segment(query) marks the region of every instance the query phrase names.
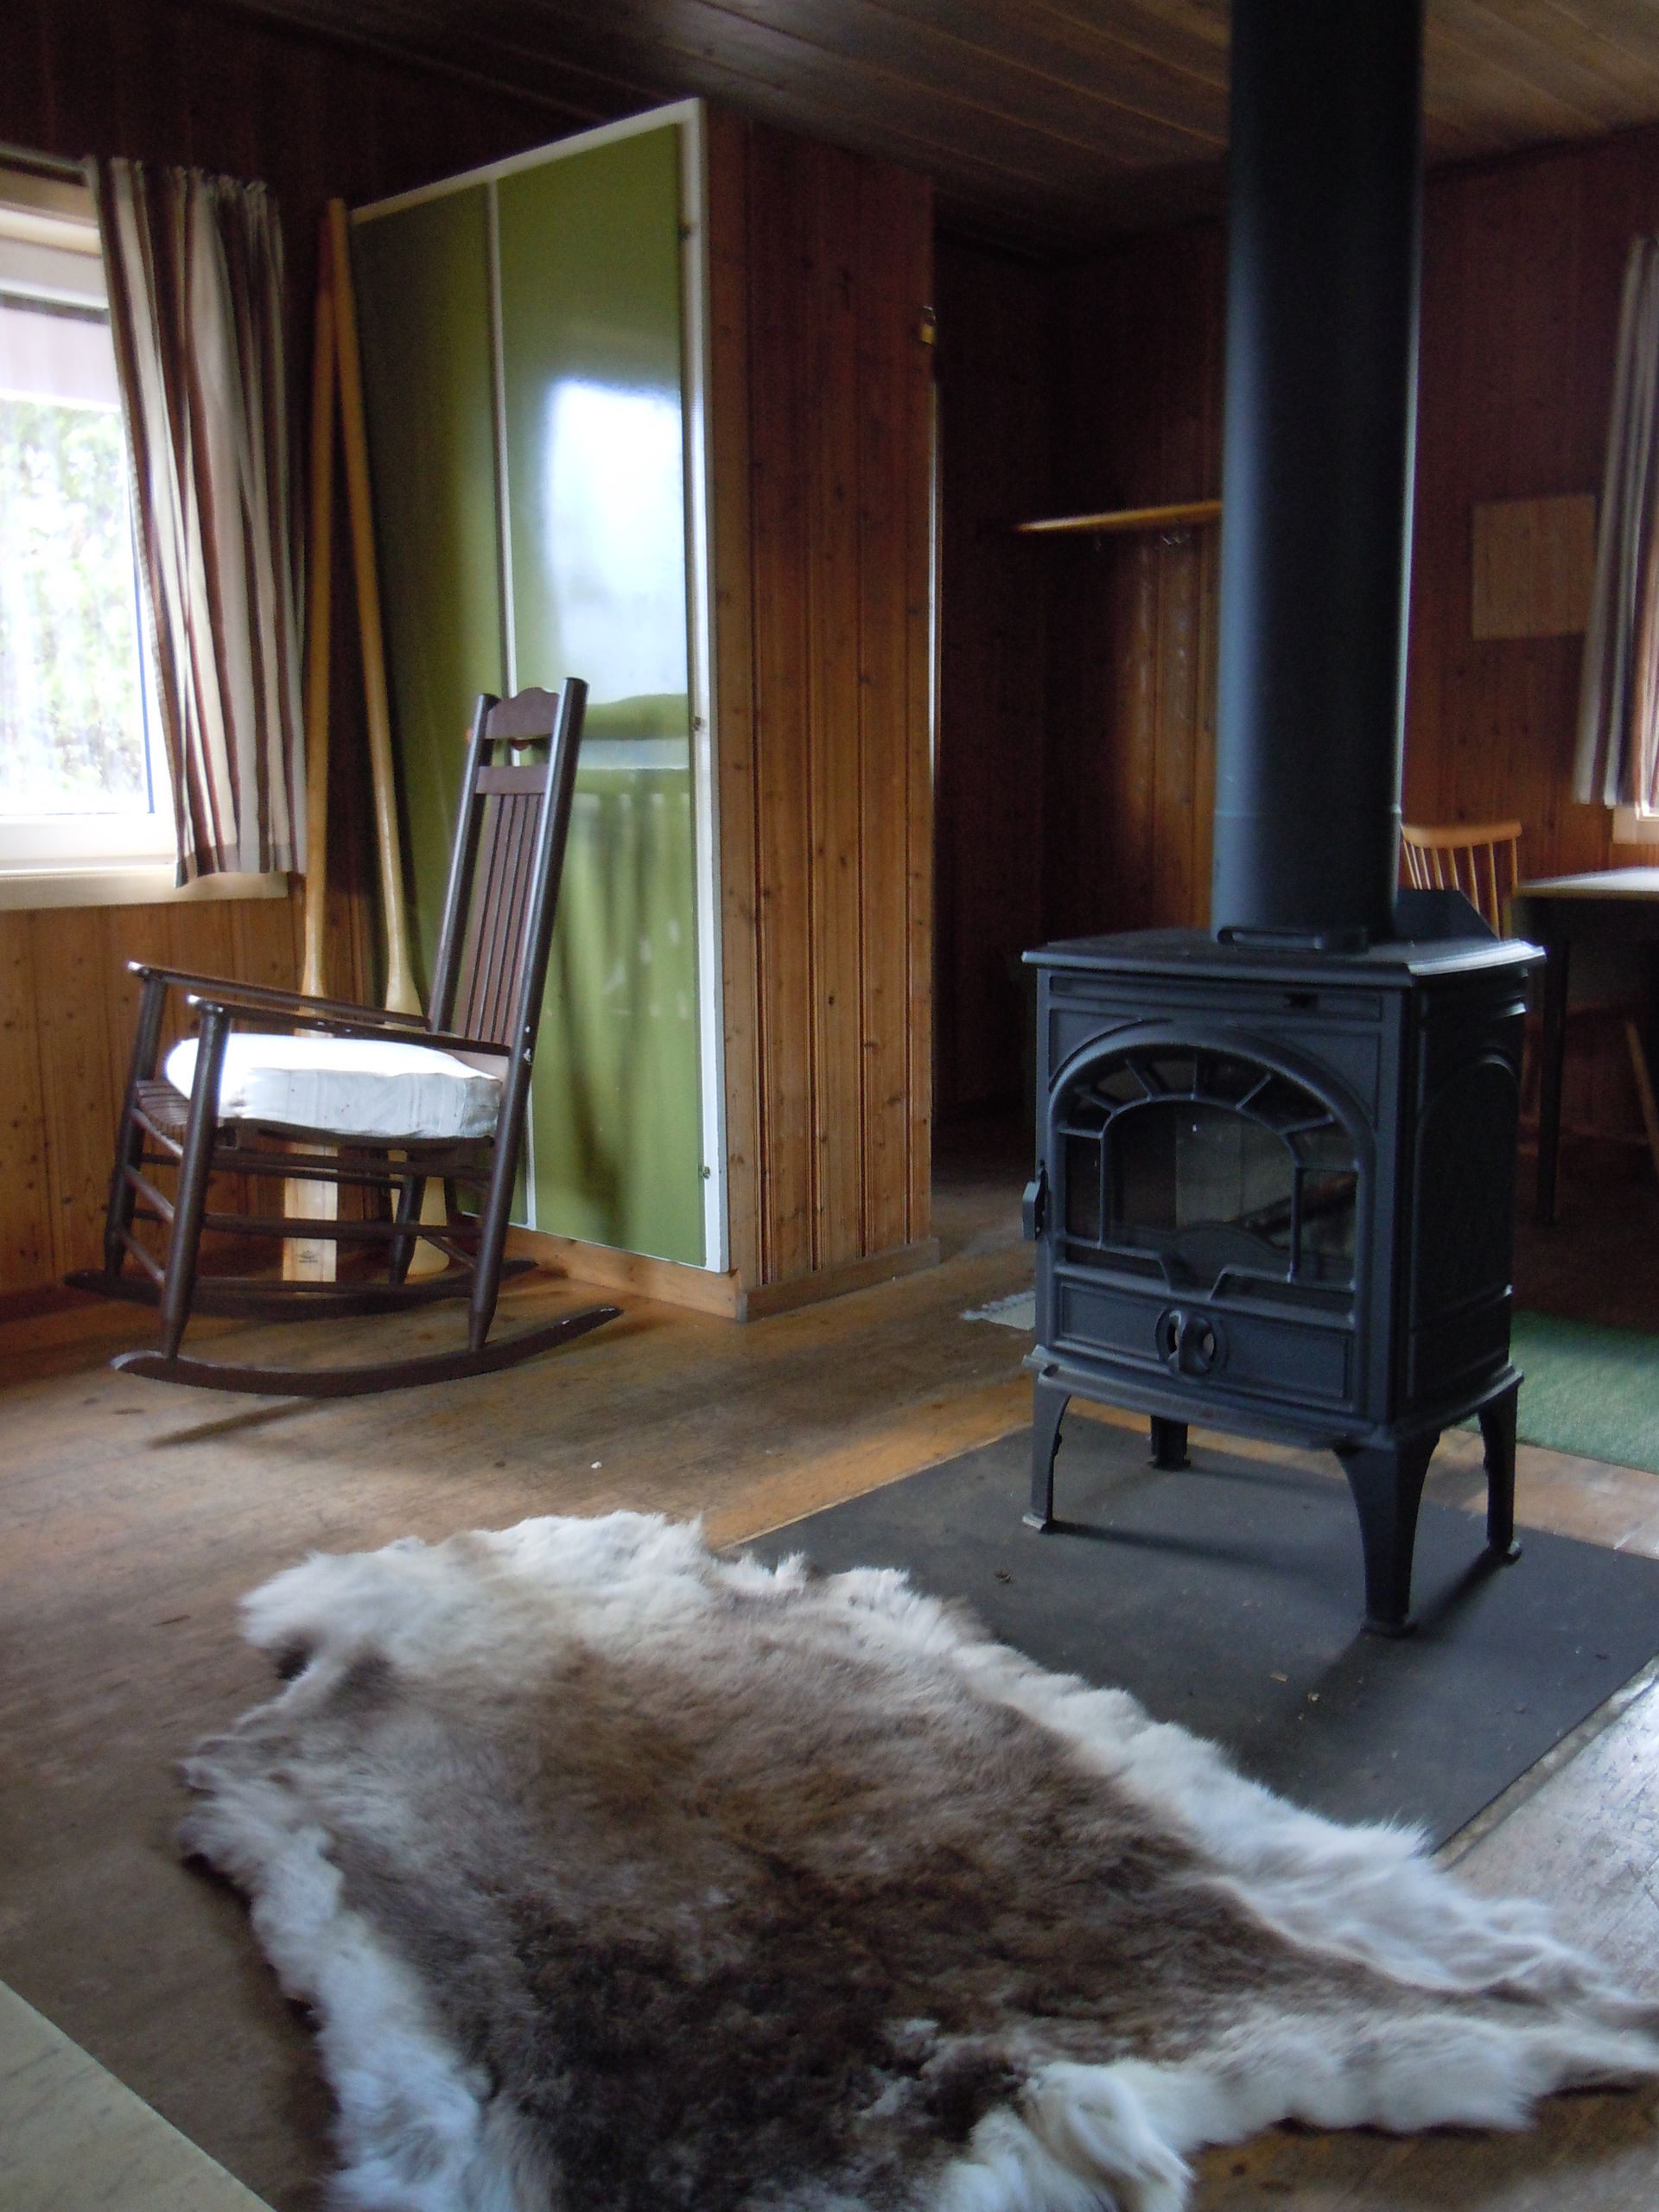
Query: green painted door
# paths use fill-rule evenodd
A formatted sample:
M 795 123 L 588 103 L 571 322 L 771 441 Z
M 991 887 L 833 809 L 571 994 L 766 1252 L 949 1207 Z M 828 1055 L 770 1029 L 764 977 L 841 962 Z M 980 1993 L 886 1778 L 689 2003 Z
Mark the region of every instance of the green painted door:
M 679 128 L 671 124 L 540 162 L 357 223 L 354 234 L 394 726 L 421 949 L 430 962 L 458 784 L 463 731 L 476 691 L 585 677 L 591 696 L 532 1090 L 531 1220 L 537 1228 L 699 1265 L 705 1262 L 695 854 L 689 685 Z M 499 303 L 491 302 L 491 194 L 498 234 Z M 499 419 L 493 306 L 500 332 Z M 509 588 L 503 593 L 502 498 Z
M 537 1219 L 539 1227 L 700 1265 L 704 1259 L 688 634 L 679 130 L 669 125 L 514 172 L 498 187 L 513 635 L 518 683 L 550 681 L 567 669 L 588 681 L 591 704 L 538 1053 L 533 1109 Z
M 487 188 L 480 185 L 433 198 L 354 228 L 353 242 L 390 697 L 416 950 L 423 998 L 430 984 L 467 734 L 476 695 L 505 690 L 493 411 Z

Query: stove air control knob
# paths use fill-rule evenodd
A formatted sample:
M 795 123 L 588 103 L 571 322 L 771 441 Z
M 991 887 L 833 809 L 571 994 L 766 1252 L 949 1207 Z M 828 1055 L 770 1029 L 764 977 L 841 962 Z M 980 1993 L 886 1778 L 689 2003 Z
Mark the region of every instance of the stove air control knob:
M 1225 1342 L 1219 1325 L 1210 1314 L 1171 1307 L 1160 1315 L 1155 1332 L 1156 1348 L 1166 1364 L 1179 1375 L 1205 1376 L 1225 1361 Z

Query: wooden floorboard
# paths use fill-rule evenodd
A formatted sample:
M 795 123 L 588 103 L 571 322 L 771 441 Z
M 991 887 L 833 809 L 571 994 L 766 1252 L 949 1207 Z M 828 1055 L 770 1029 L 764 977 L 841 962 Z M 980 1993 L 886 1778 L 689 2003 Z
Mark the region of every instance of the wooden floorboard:
M 1365 2132 L 1324 2136 L 1274 2129 L 1244 2147 L 1211 2153 L 1203 2160 L 1192 2212 L 1258 2212 L 1270 2202 L 1322 2212 L 1433 2212 L 1474 2206 L 1489 2212 L 1635 2212 L 1659 2202 L 1659 2147 L 1653 2090 L 1632 2094 L 1559 2096 L 1545 2103 L 1535 2128 L 1516 2138 L 1448 2131 L 1395 2142 Z M 1659 2002 L 1659 1911 L 1651 1888 L 1659 1872 L 1659 1697 L 1651 1683 L 1627 1710 L 1457 1860 L 1459 1878 L 1487 1896 L 1531 1895 L 1548 1899 L 1562 1936 L 1593 1948 L 1633 1988 Z
M 260 2202 L 12 1992 L 0 1986 L 0 2201 L 9 2212 L 260 2212 Z
M 622 1321 L 515 1373 L 388 1398 L 330 1404 L 229 1401 L 116 1376 L 102 1364 L 119 1333 L 142 1342 L 149 1316 L 99 1309 L 96 1338 L 80 1342 L 60 1314 L 0 1330 L 0 1977 L 280 2212 L 312 2212 L 327 2163 L 327 2107 L 306 2024 L 278 1995 L 233 1894 L 178 1863 L 171 1839 L 181 1806 L 174 1762 L 270 1688 L 267 1665 L 237 1638 L 239 1595 L 301 1555 L 551 1513 L 637 1509 L 702 1516 L 717 1541 L 756 1533 L 1021 1426 L 1028 1416 L 1021 1334 L 960 1317 L 1029 1281 L 1030 1255 L 1017 1239 L 1018 1173 L 973 1163 L 938 1192 L 940 1268 L 747 1326 L 630 1299 Z M 1344 2212 L 1475 2204 L 1490 2212 L 1573 2204 L 1601 2212 L 1646 2212 L 1659 2198 L 1651 2095 L 1556 2099 L 1535 2133 L 1512 2139 L 1452 2133 L 1421 2141 L 1277 2132 L 1204 2161 L 1195 2202 L 1205 2212 L 1282 2204 Z M 1461 1872 L 1482 1887 L 1527 1890 L 1555 1902 L 1575 1933 L 1659 1995 L 1651 1882 L 1659 1866 L 1659 1698 L 1638 1698 L 1468 1850 Z M 1659 1478 L 1525 1449 L 1519 1471 L 1522 1522 L 1659 1554 Z M 1478 1443 L 1450 1438 L 1436 1465 L 1435 1494 L 1478 1506 Z M 505 1300 L 505 1327 L 584 1300 L 581 1286 L 553 1283 Z M 238 1356 L 293 1352 L 296 1331 L 235 1336 Z M 422 1342 L 454 1323 L 431 1314 L 411 1325 Z M 234 1332 L 217 1331 L 203 1349 L 229 1351 Z M 387 1325 L 359 1324 L 364 1354 Z

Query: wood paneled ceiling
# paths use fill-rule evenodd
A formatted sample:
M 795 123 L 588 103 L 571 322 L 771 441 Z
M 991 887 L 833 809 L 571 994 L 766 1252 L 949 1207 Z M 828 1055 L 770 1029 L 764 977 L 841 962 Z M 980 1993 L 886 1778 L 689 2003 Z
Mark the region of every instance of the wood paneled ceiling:
M 561 130 L 695 92 L 781 126 L 924 169 L 935 178 L 941 215 L 958 227 L 1057 248 L 1219 207 L 1226 134 L 1228 0 L 217 0 L 426 60 L 546 104 Z M 1426 139 L 1432 164 L 1468 159 L 1659 119 L 1659 6 L 1655 0 L 1427 0 Z

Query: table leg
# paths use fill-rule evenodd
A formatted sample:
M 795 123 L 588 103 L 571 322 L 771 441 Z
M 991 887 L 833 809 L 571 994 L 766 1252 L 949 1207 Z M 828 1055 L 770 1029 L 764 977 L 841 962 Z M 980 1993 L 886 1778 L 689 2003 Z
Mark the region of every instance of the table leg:
M 1554 1221 L 1570 945 L 1564 937 L 1548 944 L 1544 980 L 1535 1214 L 1538 1222 L 1548 1225 Z

